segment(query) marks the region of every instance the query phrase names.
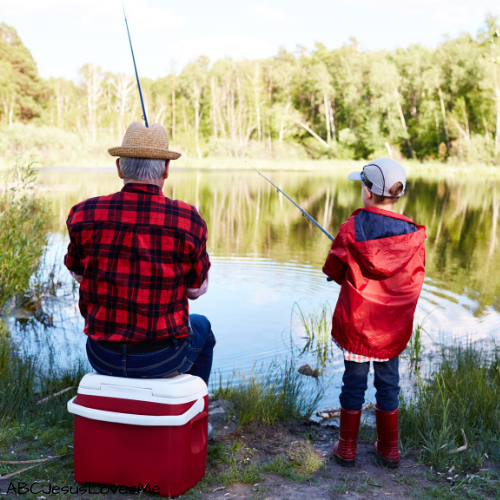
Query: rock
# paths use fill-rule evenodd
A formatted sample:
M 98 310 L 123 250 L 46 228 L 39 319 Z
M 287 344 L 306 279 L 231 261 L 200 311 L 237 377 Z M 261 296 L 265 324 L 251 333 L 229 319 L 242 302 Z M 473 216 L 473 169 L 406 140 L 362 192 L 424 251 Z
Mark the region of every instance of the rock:
M 209 408 L 209 415 L 212 416 L 218 414 L 224 414 L 226 413 L 223 407 L 217 407 L 212 409 Z
M 308 376 L 310 376 L 312 372 L 312 369 L 310 365 L 306 364 L 304 365 L 303 365 L 298 369 L 298 373 Z
M 306 376 L 310 376 L 316 378 L 319 376 L 319 371 L 317 368 L 313 370 L 309 364 L 304 364 L 306 365 L 302 365 L 298 370 L 298 373 Z
M 220 398 L 209 402 L 209 406 L 208 408 L 210 420 L 213 422 L 223 421 L 227 421 L 234 413 L 234 408 L 232 404 L 228 401 Z

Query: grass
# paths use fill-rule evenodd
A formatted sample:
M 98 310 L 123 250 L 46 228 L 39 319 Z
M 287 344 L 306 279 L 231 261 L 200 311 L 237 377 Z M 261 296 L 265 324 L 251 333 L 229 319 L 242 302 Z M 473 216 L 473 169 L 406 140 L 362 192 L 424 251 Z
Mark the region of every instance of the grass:
M 427 380 L 418 379 L 413 397 L 408 398 L 402 397 L 400 405 L 400 432 L 405 447 L 422 450 L 422 458 L 427 464 L 435 466 L 441 473 L 454 465 L 457 471 L 480 468 L 487 456 L 500 462 L 500 439 L 498 423 L 500 419 L 500 358 L 498 352 L 490 353 L 479 349 L 470 344 L 464 347 L 454 347 L 443 349 L 440 363 Z M 469 446 L 464 452 L 450 453 L 464 444 L 462 429 L 465 434 Z
M 84 372 L 80 366 L 72 370 L 59 370 L 53 367 L 41 370 L 36 358 L 24 356 L 15 349 L 9 338 L 4 335 L 0 337 L 0 460 L 17 461 L 34 460 L 51 456 L 63 456 L 63 458 L 48 462 L 12 478 L 12 483 L 23 482 L 32 483 L 42 477 L 50 478 L 50 483 L 59 484 L 74 484 L 72 473 L 73 416 L 67 413 L 66 401 L 76 393 L 76 388 L 58 397 L 53 397 L 38 406 L 37 401 L 71 386 L 76 387 Z M 28 466 L 13 464 L 0 464 L 0 475 L 6 475 Z M 25 498 L 36 498 L 36 495 L 27 494 Z M 40 487 L 49 482 L 41 481 Z
M 304 391 L 305 381 L 298 373 L 294 361 L 286 361 L 283 366 L 273 362 L 265 371 L 257 369 L 255 365 L 249 375 L 234 370 L 232 377 L 223 380 L 221 374 L 219 378 L 219 385 L 212 390 L 214 398 L 222 398 L 230 401 L 234 404 L 240 425 L 245 425 L 258 420 L 266 424 L 272 425 L 278 420 L 285 422 L 298 418 L 309 418 L 317 407 L 323 396 L 323 388 L 318 384 L 313 391 Z

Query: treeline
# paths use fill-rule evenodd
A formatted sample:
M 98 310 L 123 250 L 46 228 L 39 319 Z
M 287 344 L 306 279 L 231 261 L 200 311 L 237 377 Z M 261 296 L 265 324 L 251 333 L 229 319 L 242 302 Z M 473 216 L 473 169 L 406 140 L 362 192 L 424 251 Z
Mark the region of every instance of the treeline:
M 173 72 L 156 80 L 141 78 L 149 121 L 161 123 L 168 131 L 172 142 L 186 154 L 201 157 L 211 155 L 242 157 L 365 158 L 381 156 L 467 161 L 500 162 L 500 29 L 494 16 L 489 16 L 475 37 L 467 34 L 447 39 L 435 49 L 415 45 L 390 51 L 360 51 L 355 39 L 338 49 L 330 50 L 318 43 L 313 51 L 300 48 L 296 54 L 282 50 L 273 58 L 249 61 L 217 60 L 212 65 L 205 55 L 191 62 L 177 75 Z M 133 75 L 109 73 L 91 63 L 81 67 L 79 83 L 60 78 L 40 79 L 32 56 L 12 27 L 0 24 L 0 117 L 5 132 L 18 122 L 57 127 L 76 134 L 87 145 L 111 136 L 118 140 L 132 120 L 140 119 L 142 113 Z

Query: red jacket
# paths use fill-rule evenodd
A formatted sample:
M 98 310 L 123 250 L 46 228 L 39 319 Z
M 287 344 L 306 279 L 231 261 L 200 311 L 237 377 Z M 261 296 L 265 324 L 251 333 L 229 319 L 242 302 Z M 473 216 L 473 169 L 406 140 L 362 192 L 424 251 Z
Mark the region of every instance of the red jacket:
M 332 321 L 332 336 L 340 346 L 353 353 L 375 358 L 395 358 L 405 349 L 412 333 L 414 313 L 424 280 L 425 270 L 425 226 L 416 225 L 407 217 L 388 211 L 370 207 L 356 210 L 347 221 L 342 224 L 329 252 L 322 271 L 342 286 Z

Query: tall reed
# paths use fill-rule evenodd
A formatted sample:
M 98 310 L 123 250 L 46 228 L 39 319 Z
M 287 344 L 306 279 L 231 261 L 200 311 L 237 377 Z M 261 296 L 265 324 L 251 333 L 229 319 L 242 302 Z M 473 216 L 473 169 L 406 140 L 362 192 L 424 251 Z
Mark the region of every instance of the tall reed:
M 303 339 L 305 343 L 301 350 L 301 354 L 314 354 L 316 357 L 316 367 L 314 371 L 317 375 L 321 375 L 327 362 L 332 356 L 333 346 L 331 335 L 332 310 L 328 303 L 322 304 L 320 308 L 310 313 L 304 312 L 298 303 L 295 303 L 292 310 L 292 323 L 295 316 L 298 320 L 303 329 L 304 333 Z

